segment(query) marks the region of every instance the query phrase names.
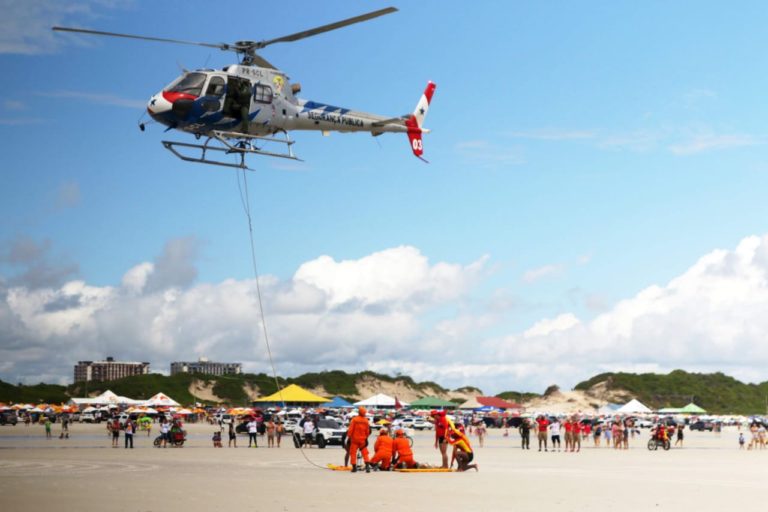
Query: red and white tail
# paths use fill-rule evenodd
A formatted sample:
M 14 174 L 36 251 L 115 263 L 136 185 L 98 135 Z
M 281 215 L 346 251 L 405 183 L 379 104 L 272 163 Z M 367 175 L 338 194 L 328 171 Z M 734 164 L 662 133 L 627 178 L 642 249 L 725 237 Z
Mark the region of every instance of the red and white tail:
M 412 150 L 415 156 L 425 161 L 422 156 L 423 152 L 422 133 L 429 130 L 423 130 L 422 126 L 428 110 L 436 85 L 431 80 L 428 84 L 413 113 L 405 122 L 407 129 L 407 133 Z

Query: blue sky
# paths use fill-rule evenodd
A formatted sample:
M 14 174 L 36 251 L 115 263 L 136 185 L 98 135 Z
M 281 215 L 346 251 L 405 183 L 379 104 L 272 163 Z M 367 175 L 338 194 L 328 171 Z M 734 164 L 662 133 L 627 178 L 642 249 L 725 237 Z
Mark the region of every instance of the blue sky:
M 768 183 L 765 30 L 768 13 L 761 2 L 744 2 L 727 9 L 719 2 L 487 2 L 470 11 L 463 2 L 424 2 L 400 4 L 398 13 L 298 42 L 271 46 L 262 54 L 303 86 L 302 97 L 384 115 L 409 113 L 429 79 L 438 85 L 426 123 L 425 164 L 411 156 L 406 136 L 293 133 L 302 164 L 257 158 L 249 175 L 258 261 L 280 374 L 327 369 L 399 371 L 454 387 L 472 383 L 491 393 L 509 389 L 542 391 L 551 382 L 567 387 L 602 370 L 721 370 L 749 381 L 766 381 L 767 350 L 760 348 L 766 324 L 766 187 Z M 151 361 L 155 370 L 166 371 L 170 360 L 199 357 L 242 361 L 251 372 L 267 370 L 255 312 L 247 230 L 235 171 L 181 163 L 161 147 L 160 139 L 186 140 L 153 124 L 144 134 L 136 127 L 147 100 L 186 68 L 221 67 L 235 61 L 232 55 L 204 48 L 51 33 L 52 24 L 217 43 L 276 37 L 391 5 L 385 2 L 294 2 L 290 5 L 204 2 L 1 1 L 0 42 L 0 132 L 4 148 L 0 213 L 0 379 L 11 381 L 69 381 L 73 361 L 111 356 Z M 648 349 L 672 344 L 674 357 Z

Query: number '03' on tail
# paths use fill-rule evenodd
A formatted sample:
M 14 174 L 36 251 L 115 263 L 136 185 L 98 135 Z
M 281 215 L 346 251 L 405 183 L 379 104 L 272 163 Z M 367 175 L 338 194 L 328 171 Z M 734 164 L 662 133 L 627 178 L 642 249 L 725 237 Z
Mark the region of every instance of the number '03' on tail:
M 405 122 L 407 129 L 407 133 L 411 148 L 415 156 L 425 161 L 423 157 L 423 149 L 422 134 L 429 131 L 422 128 L 430 103 L 436 87 L 436 83 L 429 81 L 424 92 L 416 106 L 415 110 Z

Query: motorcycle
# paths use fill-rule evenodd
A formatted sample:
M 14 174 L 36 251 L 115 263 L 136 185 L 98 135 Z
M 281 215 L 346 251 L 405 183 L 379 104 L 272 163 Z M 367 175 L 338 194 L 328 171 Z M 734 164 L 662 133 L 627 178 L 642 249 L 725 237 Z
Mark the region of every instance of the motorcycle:
M 667 430 L 663 427 L 657 427 L 651 431 L 651 438 L 648 442 L 648 450 L 654 451 L 661 447 L 665 450 L 669 450 L 671 447 L 671 442 L 668 435 Z

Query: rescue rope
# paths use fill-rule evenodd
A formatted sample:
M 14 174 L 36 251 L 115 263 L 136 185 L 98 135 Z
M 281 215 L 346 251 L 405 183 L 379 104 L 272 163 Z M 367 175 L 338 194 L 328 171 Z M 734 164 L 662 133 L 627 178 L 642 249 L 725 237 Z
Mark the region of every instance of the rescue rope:
M 240 178 L 240 174 L 236 173 L 238 188 L 242 205 L 247 219 L 251 256 L 252 268 L 255 280 L 260 317 L 266 347 L 273 378 L 280 398 L 280 402 L 284 404 L 283 393 L 283 388 L 280 383 L 278 378 L 270 344 L 259 280 L 260 282 L 256 256 L 252 218 L 250 204 L 247 175 L 247 169 L 242 169 L 243 183 L 241 187 Z M 318 468 L 327 470 L 328 468 L 311 461 L 305 452 L 303 444 L 299 448 L 305 460 L 310 464 Z

